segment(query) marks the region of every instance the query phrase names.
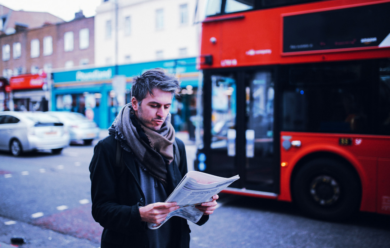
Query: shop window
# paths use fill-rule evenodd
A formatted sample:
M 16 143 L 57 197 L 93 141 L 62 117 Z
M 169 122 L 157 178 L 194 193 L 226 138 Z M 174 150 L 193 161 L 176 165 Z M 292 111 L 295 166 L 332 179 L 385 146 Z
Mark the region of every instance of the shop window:
M 84 28 L 79 31 L 79 48 L 81 49 L 85 49 L 89 47 L 89 30 L 88 28 Z
M 156 12 L 156 30 L 162 30 L 164 27 L 164 10 L 162 9 L 157 9 Z
M 53 46 L 52 37 L 50 36 L 46 36 L 45 38 L 44 36 L 43 43 L 43 55 L 51 55 L 53 52 Z
M 8 44 L 4 45 L 2 47 L 2 57 L 3 61 L 8 61 L 10 58 L 10 45 Z
M 130 36 L 131 34 L 131 16 L 128 16 L 126 17 L 125 18 L 124 33 L 126 36 Z
M 183 4 L 179 6 L 179 21 L 180 25 L 184 25 L 188 23 L 188 6 L 187 4 Z
M 73 32 L 66 32 L 64 35 L 64 51 L 73 51 L 74 45 L 74 37 Z
M 13 58 L 16 59 L 21 57 L 21 43 L 19 42 L 15 42 L 17 43 L 13 43 Z
M 34 39 L 32 40 L 31 41 L 31 58 L 34 58 L 39 57 L 40 53 L 40 49 L 39 45 L 40 47 L 39 41 L 38 39 Z

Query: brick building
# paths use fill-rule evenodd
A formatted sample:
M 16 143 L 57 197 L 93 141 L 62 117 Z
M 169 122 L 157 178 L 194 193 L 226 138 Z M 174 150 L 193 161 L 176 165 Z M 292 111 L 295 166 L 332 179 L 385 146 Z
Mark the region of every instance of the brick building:
M 1 56 L 0 67 L 0 72 L 4 78 L 18 77 L 16 81 L 20 81 L 29 74 L 41 74 L 45 71 L 48 75 L 54 69 L 69 69 L 94 65 L 94 17 L 86 18 L 85 18 L 81 12 L 76 13 L 75 19 L 69 22 L 52 23 L 46 22 L 39 27 L 30 29 L 26 28 L 19 28 L 13 33 L 8 35 L 4 33 L 0 36 L 0 52 Z M 22 110 L 38 110 L 40 102 L 44 97 L 47 101 L 50 97 L 49 92 L 42 89 L 37 89 L 36 85 L 29 89 L 27 81 L 23 84 L 25 88 L 18 86 L 14 88 L 11 81 L 12 95 L 11 100 L 13 102 L 5 105 L 10 105 L 10 109 L 13 109 L 13 104 L 20 106 L 24 106 Z M 42 82 L 48 79 L 44 78 Z

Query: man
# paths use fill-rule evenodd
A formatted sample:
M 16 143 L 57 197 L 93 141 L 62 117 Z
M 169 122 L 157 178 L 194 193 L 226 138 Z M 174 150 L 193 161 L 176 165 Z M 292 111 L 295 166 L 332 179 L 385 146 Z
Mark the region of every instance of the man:
M 189 247 L 190 238 L 189 236 L 190 230 L 186 220 L 179 217 L 173 217 L 156 230 L 152 230 L 147 227 L 147 223 L 159 224 L 164 221 L 168 213 L 179 208 L 175 203 L 163 203 L 187 172 L 187 165 L 185 149 L 183 142 L 176 138 L 174 130 L 170 122 L 169 110 L 172 102 L 173 95 L 180 89 L 177 79 L 164 73 L 162 70 L 155 69 L 144 72 L 140 77 L 134 78 L 131 103 L 126 105 L 117 116 L 109 131 L 110 135 L 96 145 L 90 167 L 92 206 L 92 214 L 95 220 L 104 227 L 101 243 L 101 248 L 130 247 L 139 247 L 178 248 Z M 197 224 L 201 225 L 205 223 L 216 208 L 218 196 L 216 194 L 211 202 L 203 203 L 197 208 L 205 214 Z

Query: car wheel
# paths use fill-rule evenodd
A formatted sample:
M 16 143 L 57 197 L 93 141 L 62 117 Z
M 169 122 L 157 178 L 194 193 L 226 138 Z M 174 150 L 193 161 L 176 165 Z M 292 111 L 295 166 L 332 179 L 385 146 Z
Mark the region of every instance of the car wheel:
M 84 139 L 84 144 L 87 145 L 91 145 L 93 141 L 93 139 L 86 139 L 85 141 Z
M 60 154 L 62 152 L 63 148 L 59 148 L 57 149 L 52 149 L 52 153 L 55 154 Z
M 18 156 L 22 155 L 23 151 L 21 143 L 16 139 L 13 139 L 10 144 L 10 151 L 12 155 L 17 157 Z
M 350 169 L 344 164 L 336 160 L 332 159 L 321 158 L 310 161 L 303 166 L 297 173 L 293 180 L 292 186 L 293 200 L 304 213 L 316 218 L 328 220 L 343 220 L 349 218 L 359 210 L 361 196 L 359 180 L 355 172 Z

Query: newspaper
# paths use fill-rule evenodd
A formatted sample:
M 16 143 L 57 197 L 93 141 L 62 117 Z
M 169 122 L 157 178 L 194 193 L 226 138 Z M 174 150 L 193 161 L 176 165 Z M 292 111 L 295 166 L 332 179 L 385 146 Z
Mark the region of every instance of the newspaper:
M 230 184 L 239 179 L 238 175 L 228 178 L 224 178 L 196 171 L 189 171 L 183 178 L 165 202 L 176 202 L 179 207 L 180 208 L 168 214 L 166 219 L 162 223 L 158 224 L 148 223 L 148 227 L 151 229 L 157 229 L 160 227 L 173 216 L 178 216 L 196 223 L 199 221 L 203 214 L 200 210 L 198 210 L 195 206 L 205 202 L 212 201 L 212 197 L 230 185 Z

